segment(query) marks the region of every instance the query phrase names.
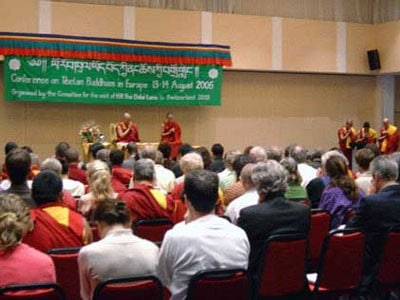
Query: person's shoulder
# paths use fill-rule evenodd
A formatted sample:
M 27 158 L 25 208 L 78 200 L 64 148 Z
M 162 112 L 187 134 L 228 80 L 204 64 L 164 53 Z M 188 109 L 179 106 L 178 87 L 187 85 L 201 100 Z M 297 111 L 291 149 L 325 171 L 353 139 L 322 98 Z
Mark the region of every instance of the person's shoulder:
M 22 243 L 18 246 L 17 250 L 24 254 L 25 257 L 29 257 L 30 260 L 33 261 L 38 264 L 41 263 L 47 265 L 53 265 L 53 262 L 51 258 L 48 254 L 42 252 L 24 243 Z

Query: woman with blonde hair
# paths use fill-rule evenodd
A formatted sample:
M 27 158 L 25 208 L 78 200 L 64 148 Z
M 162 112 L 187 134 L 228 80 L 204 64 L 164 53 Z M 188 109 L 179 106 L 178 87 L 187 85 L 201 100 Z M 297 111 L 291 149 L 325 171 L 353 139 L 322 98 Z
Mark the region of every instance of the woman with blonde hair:
M 32 222 L 30 218 L 30 212 L 29 208 L 19 196 L 12 194 L 0 194 L 0 268 L 1 272 L 0 281 L 0 286 L 5 286 L 15 284 L 29 284 L 41 282 L 56 282 L 55 268 L 51 258 L 47 255 L 21 242 L 24 235 L 32 226 Z M 27 267 L 29 270 L 27 273 Z
M 103 202 L 108 199 L 116 199 L 118 195 L 112 187 L 111 182 L 111 175 L 110 170 L 107 164 L 100 160 L 96 160 L 88 164 L 87 172 L 90 191 L 89 193 L 81 197 L 80 202 L 79 209 L 82 214 L 87 217 L 88 221 L 92 221 L 93 217 L 92 215 L 94 210 L 98 204 Z

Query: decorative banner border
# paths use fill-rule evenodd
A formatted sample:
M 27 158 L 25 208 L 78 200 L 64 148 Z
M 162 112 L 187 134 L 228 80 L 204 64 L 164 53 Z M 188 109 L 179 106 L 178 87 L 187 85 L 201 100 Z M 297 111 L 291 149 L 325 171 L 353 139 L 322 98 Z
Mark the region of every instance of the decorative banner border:
M 205 65 L 209 65 L 232 66 L 230 46 L 220 45 L 169 43 L 136 41 L 120 39 L 89 37 L 46 34 L 18 33 L 8 32 L 0 32 L 0 55 L 9 56 L 54 57 L 63 58 L 85 59 L 115 61 L 133 62 L 157 64 Z

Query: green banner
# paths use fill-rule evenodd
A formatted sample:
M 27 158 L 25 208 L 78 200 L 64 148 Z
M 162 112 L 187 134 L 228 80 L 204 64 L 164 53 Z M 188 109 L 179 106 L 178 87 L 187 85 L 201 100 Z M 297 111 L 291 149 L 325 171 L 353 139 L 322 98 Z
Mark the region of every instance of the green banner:
M 222 67 L 218 65 L 168 65 L 89 60 L 68 59 L 40 57 L 19 57 L 7 56 L 4 61 L 5 95 L 6 100 L 11 101 L 64 102 L 75 103 L 124 104 L 141 105 L 221 105 L 221 98 Z

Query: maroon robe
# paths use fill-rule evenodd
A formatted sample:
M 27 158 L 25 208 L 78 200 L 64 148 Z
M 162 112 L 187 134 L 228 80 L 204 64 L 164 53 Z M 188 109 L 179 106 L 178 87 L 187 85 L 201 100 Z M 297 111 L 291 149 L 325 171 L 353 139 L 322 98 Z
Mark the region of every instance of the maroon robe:
M 86 171 L 80 168 L 79 168 L 77 163 L 70 163 L 69 165 L 68 174 L 68 178 L 74 180 L 79 181 L 85 185 L 88 185 L 87 176 L 87 175 Z
M 51 249 L 54 248 L 79 247 L 84 245 L 84 225 L 83 216 L 60 203 L 53 202 L 36 208 L 31 210 L 31 218 L 34 222 L 34 226 L 33 230 L 27 233 L 24 238 L 23 242 L 43 252 L 46 252 Z M 57 220 L 49 213 L 45 211 L 47 209 L 52 209 L 56 211 L 59 216 L 66 216 L 67 224 L 60 223 L 61 219 Z
M 126 192 L 120 193 L 118 198 L 126 202 L 127 206 L 130 208 L 132 215 L 134 221 L 145 219 L 167 218 L 173 220 L 173 215 L 175 211 L 175 204 L 172 198 L 168 195 L 163 195 L 160 191 L 153 189 L 153 187 L 147 185 L 139 184 L 132 189 L 128 189 Z

